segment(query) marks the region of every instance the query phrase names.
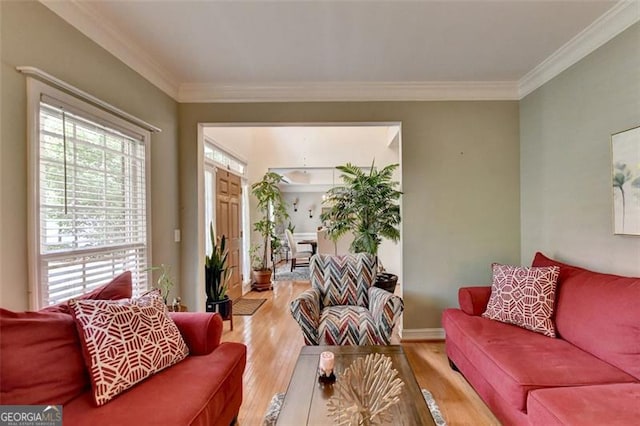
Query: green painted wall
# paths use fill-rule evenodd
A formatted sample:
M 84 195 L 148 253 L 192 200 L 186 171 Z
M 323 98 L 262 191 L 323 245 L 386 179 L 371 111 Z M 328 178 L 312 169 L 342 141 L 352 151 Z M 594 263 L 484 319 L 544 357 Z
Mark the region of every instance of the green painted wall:
M 153 263 L 169 263 L 179 275 L 179 244 L 173 243 L 173 229 L 179 227 L 178 192 L 177 103 L 142 77 L 38 2 L 18 2 L 0 1 L 0 42 L 1 72 L 0 185 L 0 198 L 2 202 L 0 217 L 0 277 L 0 306 L 12 309 L 24 309 L 28 308 L 27 229 L 27 191 L 26 78 L 14 68 L 21 65 L 35 66 L 97 97 L 162 129 L 162 133 L 151 135 L 151 169 L 152 243 Z
M 404 329 L 439 328 L 443 308 L 457 305 L 457 289 L 462 284 L 489 284 L 491 262 L 517 263 L 520 257 L 519 164 L 519 115 L 518 102 L 417 102 L 189 104 L 179 104 L 180 142 L 180 188 L 181 226 L 183 233 L 182 256 L 182 294 L 189 305 L 194 306 L 202 287 L 198 285 L 199 265 L 197 246 L 197 124 L 201 122 L 230 123 L 284 122 L 288 123 L 402 121 L 403 243 L 404 294 L 405 304 Z
M 170 263 L 183 284 L 178 290 L 188 306 L 193 307 L 202 288 L 198 280 L 200 269 L 196 230 L 197 215 L 197 122 L 339 122 L 400 121 L 403 126 L 402 165 L 403 197 L 403 255 L 405 311 L 404 328 L 413 329 L 439 327 L 442 308 L 457 305 L 457 290 L 460 285 L 489 283 L 491 262 L 517 263 L 520 255 L 519 105 L 514 101 L 490 102 L 424 102 L 179 104 L 40 4 L 33 2 L 0 2 L 1 35 L 1 163 L 0 180 L 1 216 L 1 306 L 16 309 L 27 308 L 27 218 L 26 95 L 25 78 L 14 70 L 19 65 L 35 66 L 161 128 L 163 132 L 152 137 L 152 218 L 154 263 Z M 182 244 L 173 243 L 173 228 L 182 228 Z
M 613 235 L 611 144 L 611 134 L 640 125 L 640 24 L 636 24 L 583 59 L 522 100 L 520 106 L 522 246 L 522 263 L 529 264 L 536 251 L 542 251 L 555 258 L 605 272 L 640 276 L 640 236 L 627 236 Z M 629 202 L 640 203 L 640 198 Z

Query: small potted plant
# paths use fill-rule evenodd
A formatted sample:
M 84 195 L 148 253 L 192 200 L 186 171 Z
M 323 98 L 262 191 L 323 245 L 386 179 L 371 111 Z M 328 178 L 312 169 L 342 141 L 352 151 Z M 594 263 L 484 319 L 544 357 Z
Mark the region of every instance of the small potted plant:
M 272 271 L 269 265 L 269 248 L 277 238 L 275 230 L 277 224 L 281 223 L 288 218 L 285 203 L 279 188 L 278 184 L 283 180 L 282 176 L 274 172 L 267 172 L 260 181 L 252 184 L 252 194 L 257 198 L 261 219 L 254 223 L 254 230 L 260 234 L 262 240 L 261 245 L 253 245 L 251 255 L 254 281 L 253 288 L 260 291 L 271 289 L 271 279 Z
M 376 281 L 376 286 L 393 292 L 397 282 L 397 276 L 385 272 L 378 258 L 378 249 L 383 237 L 395 242 L 399 241 L 400 235 L 399 225 L 401 220 L 399 200 L 402 193 L 395 188 L 400 184 L 392 179 L 393 173 L 400 164 L 392 164 L 378 170 L 373 162 L 368 173 L 350 163 L 335 168 L 341 171 L 344 185 L 335 187 L 329 190 L 326 202 L 331 210 L 321 214 L 321 220 L 327 223 L 328 235 L 335 241 L 346 232 L 351 231 L 355 237 L 349 250 L 355 253 L 368 253 L 375 257 L 378 263 L 378 273 Z
M 257 289 L 271 289 L 271 276 L 272 272 L 270 268 L 265 268 L 263 261 L 263 252 L 261 244 L 253 244 L 250 248 L 249 252 L 253 277 L 253 282 L 252 286 Z
M 219 243 L 217 242 L 212 224 L 210 224 L 210 233 L 212 244 L 212 250 L 210 255 L 206 255 L 205 260 L 205 290 L 207 295 L 206 308 L 206 312 L 218 312 L 225 319 L 229 319 L 231 311 L 231 301 L 226 293 L 230 276 L 230 269 L 227 265 L 228 250 L 226 248 L 226 236 L 222 236 Z
M 150 271 L 160 271 L 160 275 L 157 280 L 155 288 L 159 290 L 166 306 L 168 302 L 168 296 L 170 291 L 174 285 L 174 281 L 170 274 L 171 267 L 168 265 L 162 264 L 159 266 L 153 266 L 147 269 Z

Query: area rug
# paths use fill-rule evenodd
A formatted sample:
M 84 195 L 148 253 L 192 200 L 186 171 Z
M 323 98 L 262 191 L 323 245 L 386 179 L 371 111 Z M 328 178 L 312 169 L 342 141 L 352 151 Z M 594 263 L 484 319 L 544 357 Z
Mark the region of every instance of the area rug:
M 275 426 L 283 403 L 285 394 L 283 393 L 276 393 L 273 397 L 265 414 L 263 422 L 263 426 Z M 447 424 L 443 417 L 437 404 L 431 393 L 427 389 L 422 389 L 422 393 L 436 425 L 439 426 L 446 426 Z
M 239 298 L 241 299 L 236 299 L 233 303 L 233 315 L 240 315 L 249 316 L 254 314 L 267 299 Z
M 310 281 L 310 272 L 308 266 L 294 268 L 294 272 L 290 270 L 291 266 L 290 263 L 282 263 L 276 267 L 274 281 Z

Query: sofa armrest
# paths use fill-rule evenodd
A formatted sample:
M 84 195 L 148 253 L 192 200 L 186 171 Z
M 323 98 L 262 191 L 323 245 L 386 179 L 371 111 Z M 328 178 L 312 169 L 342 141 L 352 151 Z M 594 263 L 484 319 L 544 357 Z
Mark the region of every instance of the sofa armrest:
M 205 355 L 211 353 L 220 343 L 223 325 L 221 316 L 217 313 L 206 313 L 198 312 L 194 313 L 182 312 L 170 312 L 169 314 L 177 326 L 190 351 L 190 355 Z
M 369 303 L 369 309 L 378 331 L 379 337 L 383 340 L 382 344 L 389 345 L 393 328 L 404 308 L 403 302 L 401 298 L 386 290 L 372 286 L 368 289 Z
M 460 309 L 468 315 L 479 316 L 485 311 L 491 294 L 491 286 L 478 286 L 474 287 L 463 287 L 458 290 L 458 298 Z
M 291 302 L 290 306 L 291 314 L 301 327 L 306 345 L 319 345 L 318 329 L 319 325 L 321 308 L 320 303 L 320 292 L 314 288 L 303 291 L 296 299 Z

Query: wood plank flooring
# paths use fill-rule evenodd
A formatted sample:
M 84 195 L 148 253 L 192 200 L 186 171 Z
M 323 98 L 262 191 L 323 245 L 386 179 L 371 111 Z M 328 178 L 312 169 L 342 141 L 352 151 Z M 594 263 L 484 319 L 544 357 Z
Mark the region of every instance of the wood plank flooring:
M 242 426 L 261 425 L 264 414 L 273 395 L 278 392 L 285 392 L 300 349 L 304 344 L 302 334 L 298 326 L 289 313 L 289 302 L 302 291 L 310 287 L 308 282 L 275 282 L 273 291 L 251 292 L 245 295 L 246 298 L 268 298 L 253 316 L 234 316 L 234 331 L 229 331 L 229 322 L 225 320 L 222 340 L 241 342 L 247 345 L 247 364 L 244 376 L 244 395 L 238 423 Z M 444 353 L 444 342 L 407 342 L 402 344 L 420 386 L 430 390 L 438 404 L 444 417 L 449 425 L 496 425 L 500 424 L 461 375 L 451 370 Z

